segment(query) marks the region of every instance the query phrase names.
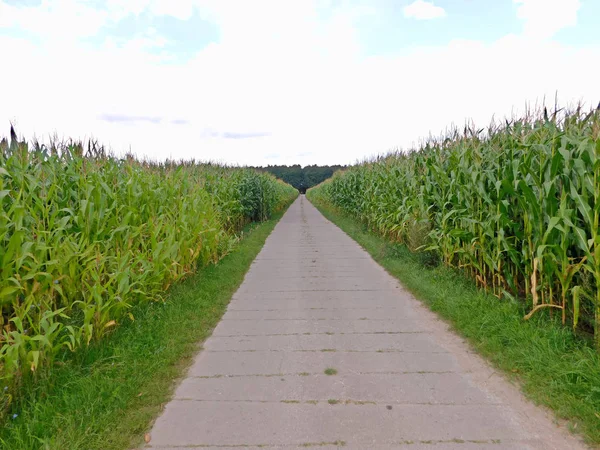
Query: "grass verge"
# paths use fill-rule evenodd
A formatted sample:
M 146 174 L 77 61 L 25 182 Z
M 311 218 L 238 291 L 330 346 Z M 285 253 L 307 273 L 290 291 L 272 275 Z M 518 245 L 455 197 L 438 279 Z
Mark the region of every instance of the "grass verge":
M 248 227 L 243 238 L 235 250 L 217 264 L 202 269 L 186 280 L 170 288 L 166 302 L 143 305 L 133 310 L 135 321 L 124 324 L 98 345 L 65 359 L 34 386 L 29 387 L 27 396 L 19 401 L 17 417 L 8 421 L 0 430 L 0 449 L 100 449 L 105 450 L 130 448 L 141 445 L 152 421 L 169 399 L 174 388 L 174 380 L 182 376 L 198 349 L 198 344 L 208 337 L 224 312 L 228 303 L 268 236 L 284 212 L 280 212 L 268 221 Z
M 405 246 L 393 243 L 370 231 L 356 219 L 330 205 L 314 202 L 315 206 L 331 221 L 339 227 L 371 254 L 373 258 L 417 297 L 450 323 L 457 332 L 467 338 L 477 350 L 497 367 L 519 382 L 524 393 L 536 403 L 551 408 L 558 418 L 566 420 L 571 430 L 582 434 L 588 444 L 600 447 L 600 356 L 586 339 L 575 335 L 570 329 L 561 326 L 557 320 L 551 320 L 547 315 L 539 314 L 524 322 L 525 311 L 519 302 L 502 301 L 476 288 L 474 284 L 456 271 L 442 266 L 430 267 L 419 254 L 412 254 Z

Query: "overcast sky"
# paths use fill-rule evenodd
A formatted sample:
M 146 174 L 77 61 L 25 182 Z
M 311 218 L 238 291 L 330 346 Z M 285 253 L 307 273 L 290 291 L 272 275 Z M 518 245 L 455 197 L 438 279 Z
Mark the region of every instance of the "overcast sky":
M 349 163 L 396 147 L 408 148 L 431 133 L 436 135 L 452 123 L 463 124 L 467 117 L 484 126 L 494 114 L 499 118 L 545 97 L 551 105 L 556 91 L 562 104 L 580 100 L 596 105 L 600 99 L 600 35 L 595 28 L 600 21 L 600 0 L 86 0 L 0 0 L 0 135 L 7 135 L 10 120 L 16 123 L 20 135 L 44 137 L 55 132 L 64 137 L 95 137 L 119 153 L 130 148 L 135 154 L 156 159 L 191 158 L 241 164 L 312 164 Z

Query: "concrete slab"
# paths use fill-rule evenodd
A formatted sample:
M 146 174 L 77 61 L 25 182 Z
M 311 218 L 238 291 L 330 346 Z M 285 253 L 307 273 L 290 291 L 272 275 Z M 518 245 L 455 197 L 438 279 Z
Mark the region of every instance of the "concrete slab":
M 330 399 L 359 404 L 379 403 L 392 405 L 399 404 L 493 404 L 500 403 L 499 399 L 491 397 L 473 385 L 464 374 L 455 372 L 443 373 L 415 373 L 365 374 L 347 373 L 332 367 L 338 372 L 334 375 L 327 375 L 323 372 L 331 366 L 324 365 L 305 369 L 314 371 L 295 374 L 260 374 L 253 376 L 234 377 L 226 376 L 211 378 L 189 377 L 182 382 L 175 394 L 176 399 L 210 400 L 217 401 L 293 402 L 303 403 L 317 401 L 326 403 Z
M 236 449 L 241 448 L 293 449 L 310 448 L 441 450 L 582 450 L 584 445 L 554 424 L 546 413 L 523 399 L 517 389 L 502 379 L 426 308 L 419 303 L 345 234 L 327 220 L 301 196 L 281 219 L 234 296 L 223 319 L 209 339 L 151 431 L 151 440 L 145 447 L 164 450 L 190 448 Z M 327 367 L 338 371 L 333 375 L 325 375 Z
M 401 289 L 388 287 L 382 289 L 378 288 L 360 288 L 338 285 L 330 289 L 303 287 L 297 287 L 293 289 L 273 290 L 264 289 L 253 291 L 247 289 L 243 291 L 238 290 L 231 299 L 238 302 L 259 301 L 259 302 L 292 300 L 303 301 L 317 301 L 323 303 L 321 306 L 335 302 L 366 302 L 364 306 L 378 306 L 373 303 L 385 301 L 389 302 L 389 306 L 393 306 L 408 300 L 408 295 L 404 299 L 398 295 Z
M 302 334 L 306 333 L 315 334 L 331 333 L 336 334 L 404 332 L 422 332 L 427 330 L 414 320 L 403 319 L 391 320 L 387 319 L 379 320 L 343 320 L 255 320 L 231 320 L 223 319 L 213 332 L 213 336 L 258 335 L 289 334 Z
M 398 306 L 390 307 L 371 307 L 349 308 L 307 308 L 273 309 L 247 309 L 242 306 L 238 309 L 229 309 L 224 318 L 227 320 L 262 320 L 266 321 L 273 320 L 284 322 L 290 320 L 309 320 L 313 321 L 324 320 L 380 320 L 399 319 L 406 318 L 406 313 L 403 308 Z
M 286 351 L 321 351 L 325 350 L 338 351 L 391 351 L 437 353 L 446 353 L 444 349 L 435 343 L 427 334 L 419 333 L 403 333 L 399 334 L 361 334 L 329 335 L 325 334 L 311 335 L 284 335 L 262 336 L 240 336 L 230 337 L 214 336 L 205 343 L 204 348 L 211 351 L 252 351 L 263 350 Z
M 460 366 L 452 354 L 448 353 L 414 353 L 342 352 L 282 352 L 262 351 L 241 353 L 237 352 L 216 352 L 204 351 L 199 354 L 189 372 L 189 376 L 247 375 L 260 374 L 295 374 L 313 370 L 319 370 L 324 367 L 334 367 L 341 373 L 391 373 L 414 372 L 448 372 L 460 370 Z
M 246 277 L 245 289 L 237 291 L 237 296 L 242 297 L 248 293 L 279 292 L 331 291 L 350 291 L 357 290 L 358 292 L 388 290 L 392 290 L 394 286 L 376 278 L 359 276 L 332 277 L 326 278 L 320 277 L 299 277 L 295 278 L 289 277 L 281 279 L 274 279 L 272 283 L 264 284 L 264 276 L 256 277 Z
M 318 294 L 312 294 L 313 290 L 303 294 L 296 294 L 291 297 L 264 298 L 258 297 L 251 297 L 243 299 L 237 299 L 232 301 L 229 307 L 230 311 L 241 310 L 268 310 L 281 309 L 285 310 L 296 309 L 354 309 L 358 308 L 367 309 L 379 307 L 396 308 L 401 307 L 403 317 L 414 316 L 413 312 L 406 308 L 406 304 L 398 299 L 394 301 L 381 295 L 374 294 L 369 291 L 362 292 L 361 296 L 353 295 L 353 297 L 364 297 L 362 298 L 343 298 L 349 291 L 337 291 L 333 292 L 315 291 Z
M 386 405 L 307 404 L 197 401 L 172 400 L 167 406 L 164 413 L 157 421 L 151 435 L 151 444 L 156 446 L 225 445 L 235 446 L 264 444 L 277 445 L 287 444 L 298 445 L 314 442 L 332 442 L 342 440 L 374 449 L 378 445 L 403 441 L 424 440 L 496 440 L 526 438 L 516 423 L 512 423 L 509 409 L 496 405 L 393 405 L 389 410 Z

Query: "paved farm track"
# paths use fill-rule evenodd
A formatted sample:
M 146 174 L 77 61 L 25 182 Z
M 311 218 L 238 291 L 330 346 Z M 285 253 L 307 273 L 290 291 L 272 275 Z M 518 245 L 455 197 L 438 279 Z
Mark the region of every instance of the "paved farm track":
M 438 450 L 512 449 L 574 450 L 586 447 L 555 425 L 547 413 L 523 400 L 519 392 L 472 352 L 447 326 L 403 289 L 401 285 L 372 260 L 368 254 L 301 196 L 289 209 L 267 241 L 214 333 L 205 343 L 194 364 L 152 430 L 148 448 L 161 449 L 200 448 L 229 449 L 248 448 L 287 449 L 314 448 Z

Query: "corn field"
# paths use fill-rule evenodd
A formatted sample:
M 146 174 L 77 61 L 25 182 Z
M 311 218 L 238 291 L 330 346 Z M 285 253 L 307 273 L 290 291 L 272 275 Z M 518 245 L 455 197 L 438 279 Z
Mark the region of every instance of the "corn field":
M 135 320 L 131 312 L 132 305 L 160 300 L 171 284 L 194 271 L 197 267 L 216 262 L 233 248 L 239 232 L 247 223 L 266 219 L 297 196 L 296 190 L 271 176 L 254 170 L 188 162 L 153 163 L 138 161 L 130 156 L 120 159 L 107 155 L 103 148 L 90 142 L 87 146 L 74 142 L 50 145 L 18 143 L 13 133 L 11 145 L 5 139 L 0 142 L 0 307 L 0 386 L 6 386 L 0 395 L 0 417 L 10 403 L 12 394 L 22 381 L 48 367 L 59 352 L 74 351 L 97 340 L 124 321 Z
M 488 129 L 474 130 L 469 127 L 451 132 L 443 138 L 430 140 L 419 149 L 404 153 L 399 152 L 354 166 L 309 191 L 311 200 L 329 203 L 361 219 L 372 229 L 415 250 L 435 252 L 444 264 L 463 270 L 481 287 L 501 298 L 519 299 L 527 302 L 528 312 L 525 318 L 544 311 L 576 329 L 594 332 L 596 345 L 600 346 L 600 140 L 600 113 L 598 109 L 586 112 L 579 108 L 570 112 L 556 110 L 550 116 L 546 110 L 526 114 L 524 118 L 491 125 Z

